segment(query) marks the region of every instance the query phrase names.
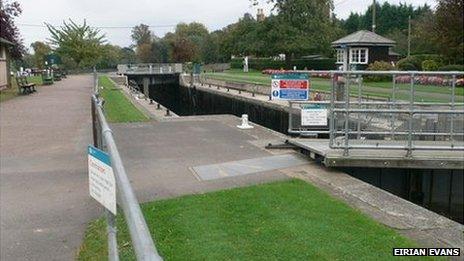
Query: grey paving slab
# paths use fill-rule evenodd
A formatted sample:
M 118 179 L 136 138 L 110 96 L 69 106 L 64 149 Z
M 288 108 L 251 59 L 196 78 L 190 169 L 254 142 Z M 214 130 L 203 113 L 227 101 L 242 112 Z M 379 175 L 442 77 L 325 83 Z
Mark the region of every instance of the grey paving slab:
M 296 154 L 285 154 L 283 155 L 277 155 L 236 161 L 214 164 L 193 167 L 193 169 L 201 180 L 210 180 L 231 177 L 250 174 L 272 170 L 282 169 L 307 164 L 308 160 Z
M 135 188 L 139 200 L 146 201 L 195 193 L 202 193 L 216 190 L 249 185 L 289 178 L 277 170 L 264 171 L 251 175 L 244 175 L 215 180 L 202 181 L 197 178 L 191 168 L 197 166 L 263 157 L 274 155 L 263 147 L 253 144 L 261 139 L 279 139 L 283 141 L 283 137 L 257 125 L 253 130 L 241 130 L 235 127 L 241 119 L 230 115 L 214 116 L 182 117 L 168 121 L 130 124 L 112 124 L 113 132 L 125 166 L 130 179 Z
M 38 93 L 19 97 L 0 103 L 0 260 L 73 260 L 82 240 L 83 234 L 88 222 L 101 214 L 96 204 L 88 195 L 86 147 L 91 140 L 90 99 L 92 80 L 91 75 L 69 76 L 69 77 L 51 85 L 38 88 Z

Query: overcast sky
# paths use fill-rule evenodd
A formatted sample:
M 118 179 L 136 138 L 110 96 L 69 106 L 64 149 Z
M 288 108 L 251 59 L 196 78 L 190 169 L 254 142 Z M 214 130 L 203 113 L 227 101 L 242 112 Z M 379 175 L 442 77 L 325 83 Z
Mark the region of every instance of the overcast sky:
M 45 41 L 49 34 L 46 28 L 38 26 L 45 22 L 55 25 L 61 24 L 63 20 L 70 18 L 77 22 L 82 22 L 84 18 L 91 26 L 108 27 L 130 27 L 142 23 L 154 26 L 152 29 L 157 36 L 162 36 L 167 32 L 173 30 L 175 24 L 182 22 L 200 22 L 206 25 L 209 30 L 220 29 L 229 24 L 234 22 L 246 12 L 256 14 L 257 6 L 252 6 L 250 0 L 134 0 L 130 1 L 124 0 L 18 0 L 23 9 L 22 17 L 15 19 L 27 47 L 36 40 Z M 372 0 L 335 0 L 335 12 L 338 18 L 345 18 L 352 12 L 364 12 L 372 2 Z M 131 43 L 130 28 L 104 28 L 100 30 L 106 34 L 107 38 L 110 43 L 128 47 Z M 416 6 L 426 3 L 434 7 L 436 0 L 376 0 L 381 3 L 387 1 L 391 3 L 398 3 L 402 2 Z M 265 0 L 261 0 L 260 7 L 265 9 L 267 15 L 270 11 L 270 7 Z

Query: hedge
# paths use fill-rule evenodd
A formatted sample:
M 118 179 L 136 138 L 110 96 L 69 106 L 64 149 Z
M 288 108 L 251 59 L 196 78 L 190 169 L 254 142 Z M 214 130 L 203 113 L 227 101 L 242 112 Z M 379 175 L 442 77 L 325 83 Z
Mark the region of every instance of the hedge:
M 464 71 L 464 65 L 452 64 L 450 65 L 446 65 L 439 67 L 438 71 Z
M 265 69 L 281 69 L 281 68 L 289 70 L 293 69 L 293 66 L 295 66 L 300 70 L 304 69 L 313 70 L 332 70 L 337 68 L 335 64 L 336 60 L 332 58 L 316 59 L 296 59 L 291 61 L 290 65 L 286 65 L 286 61 L 279 60 L 275 60 L 268 58 L 261 58 L 259 59 L 249 59 L 249 68 L 261 71 Z M 239 69 L 243 68 L 243 59 L 239 58 L 235 58 L 231 60 L 231 68 L 235 69 Z

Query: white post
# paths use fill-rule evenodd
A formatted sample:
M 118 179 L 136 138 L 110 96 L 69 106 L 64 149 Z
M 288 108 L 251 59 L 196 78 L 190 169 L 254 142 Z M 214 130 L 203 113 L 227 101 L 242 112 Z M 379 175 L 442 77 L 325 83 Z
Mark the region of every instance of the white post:
M 245 56 L 244 60 L 244 64 L 243 71 L 247 73 L 248 72 L 249 72 L 248 57 L 249 56 Z

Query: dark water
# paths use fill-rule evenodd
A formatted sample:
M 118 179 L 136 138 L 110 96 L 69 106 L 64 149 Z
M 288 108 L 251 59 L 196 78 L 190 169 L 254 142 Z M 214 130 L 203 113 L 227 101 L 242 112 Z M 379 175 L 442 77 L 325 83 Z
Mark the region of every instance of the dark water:
M 463 191 L 464 183 L 462 170 L 387 169 L 371 168 L 343 168 L 341 170 L 357 178 L 428 209 L 462 223 L 464 222 L 463 205 Z M 250 120 L 261 125 L 287 135 L 288 123 L 288 114 L 281 111 L 210 93 L 195 89 L 180 86 L 178 82 L 168 84 L 150 85 L 150 97 L 180 116 L 222 114 L 232 114 L 238 116 L 248 114 Z

